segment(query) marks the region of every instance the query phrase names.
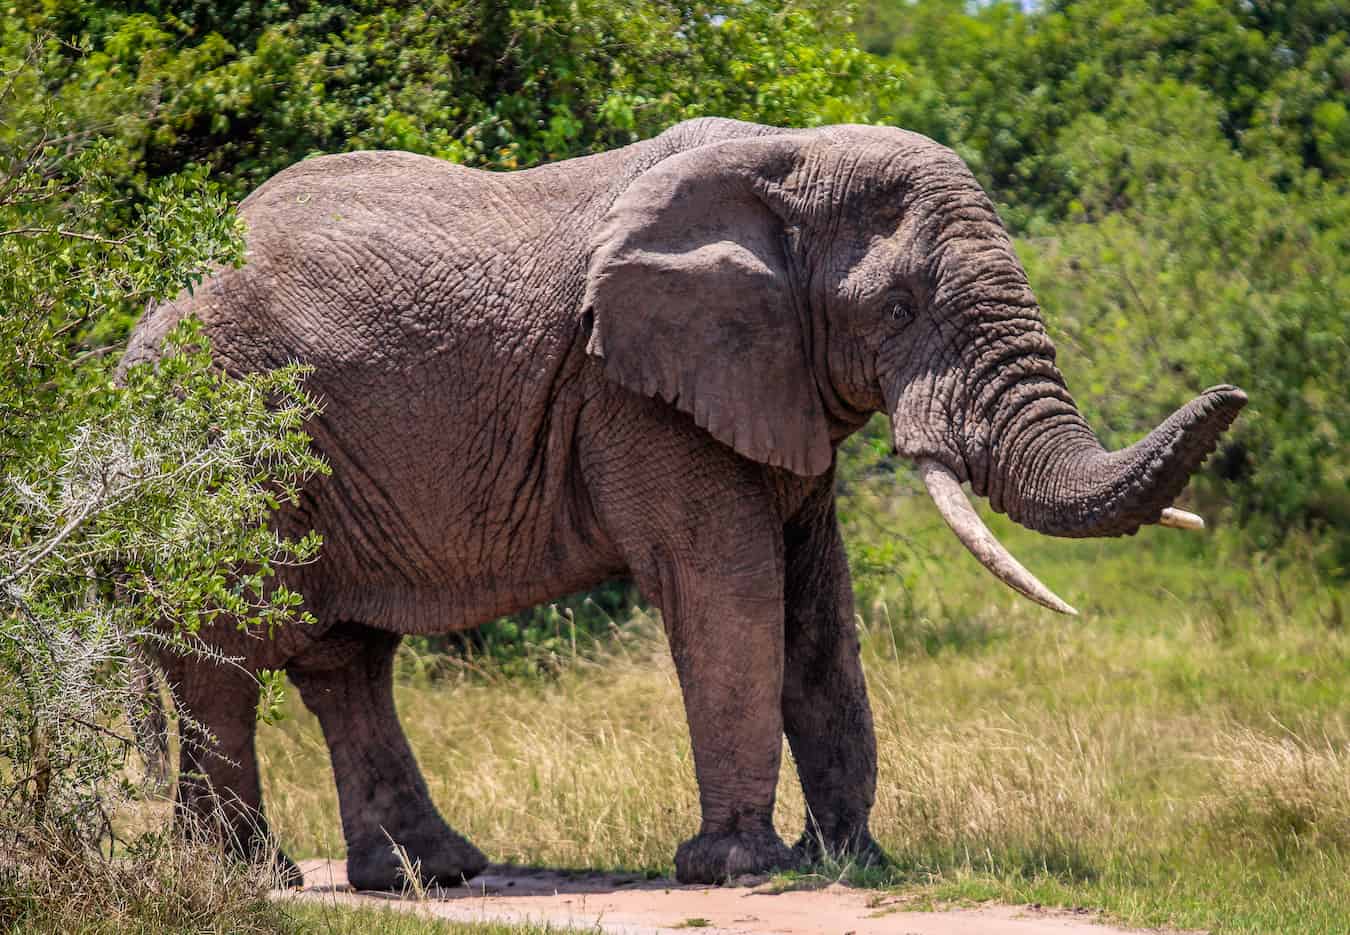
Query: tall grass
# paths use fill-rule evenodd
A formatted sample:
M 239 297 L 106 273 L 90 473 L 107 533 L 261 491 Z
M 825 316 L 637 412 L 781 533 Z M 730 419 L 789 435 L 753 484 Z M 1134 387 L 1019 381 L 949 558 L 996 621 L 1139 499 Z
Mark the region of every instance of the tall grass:
M 1305 854 L 1326 851 L 1350 856 L 1350 746 L 1344 733 L 1336 737 L 1288 731 L 1272 736 L 1244 728 L 1228 736 L 1216 763 L 1216 789 L 1211 800 L 1212 833 L 1227 844 L 1267 854 L 1280 865 L 1292 863 Z
M 133 848 L 100 854 L 81 843 L 64 840 L 59 834 L 26 836 L 19 846 L 0 856 L 0 932 L 103 933 L 145 932 L 150 933 L 203 932 L 268 933 L 294 930 L 283 910 L 267 896 L 274 882 L 268 872 L 223 858 L 218 848 L 186 842 L 168 833 L 139 835 Z
M 1085 614 L 1076 620 L 1056 617 L 1002 592 L 937 526 L 917 501 L 913 518 L 890 517 L 900 535 L 863 537 L 858 589 L 863 655 L 876 721 L 881 772 L 872 828 L 897 867 L 869 882 L 922 887 L 936 896 L 1014 899 L 1103 906 L 1133 922 L 1207 926 L 1219 931 L 1350 931 L 1350 704 L 1350 639 L 1341 612 L 1345 592 L 1309 570 L 1315 563 L 1253 558 L 1234 535 L 1189 538 L 1158 529 L 1127 541 L 1064 543 L 1033 536 L 993 520 L 1000 537 Z M 669 872 L 674 848 L 698 827 L 696 786 L 679 691 L 657 625 L 639 620 L 613 651 L 597 660 L 582 655 L 556 679 L 511 680 L 483 672 L 399 684 L 399 708 L 433 794 L 448 819 L 499 861 Z M 261 732 L 264 770 L 273 825 L 295 856 L 342 856 L 341 836 L 325 751 L 313 719 L 291 698 L 288 719 Z M 786 749 L 777 823 L 786 837 L 805 824 L 801 796 Z

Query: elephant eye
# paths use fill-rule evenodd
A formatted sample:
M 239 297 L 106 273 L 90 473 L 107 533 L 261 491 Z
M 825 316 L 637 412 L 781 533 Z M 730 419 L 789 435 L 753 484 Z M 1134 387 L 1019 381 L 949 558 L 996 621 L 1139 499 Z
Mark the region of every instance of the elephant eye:
M 906 323 L 914 317 L 913 304 L 908 299 L 897 299 L 890 304 L 888 316 L 891 321 L 899 323 Z

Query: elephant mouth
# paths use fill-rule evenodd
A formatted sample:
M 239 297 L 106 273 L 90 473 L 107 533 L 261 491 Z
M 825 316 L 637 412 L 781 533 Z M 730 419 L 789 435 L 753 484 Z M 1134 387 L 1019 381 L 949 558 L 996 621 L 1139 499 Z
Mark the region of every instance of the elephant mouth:
M 1044 607 L 1068 615 L 1077 616 L 1077 610 L 1056 595 L 1020 563 L 997 539 L 975 511 L 954 472 L 939 461 L 931 458 L 920 458 L 917 463 L 922 480 L 940 515 L 961 542 L 982 565 L 1007 586 Z M 1174 528 L 1200 530 L 1204 528 L 1204 520 L 1195 514 L 1170 507 L 1162 511 L 1157 524 Z

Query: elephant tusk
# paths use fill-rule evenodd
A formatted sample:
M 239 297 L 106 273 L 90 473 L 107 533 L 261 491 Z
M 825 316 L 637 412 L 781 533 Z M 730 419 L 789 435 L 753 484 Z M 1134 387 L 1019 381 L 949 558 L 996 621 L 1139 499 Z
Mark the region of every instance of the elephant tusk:
M 1012 556 L 996 539 L 972 507 L 954 473 L 944 465 L 932 459 L 925 458 L 918 461 L 919 472 L 930 495 L 943 519 L 974 557 L 1000 580 L 1016 591 L 1047 608 L 1068 615 L 1077 615 L 1077 611 L 1054 594 Z
M 1173 528 L 1198 531 L 1205 529 L 1205 523 L 1202 517 L 1186 511 L 1174 508 L 1167 508 L 1162 511 L 1158 524 L 1162 526 Z

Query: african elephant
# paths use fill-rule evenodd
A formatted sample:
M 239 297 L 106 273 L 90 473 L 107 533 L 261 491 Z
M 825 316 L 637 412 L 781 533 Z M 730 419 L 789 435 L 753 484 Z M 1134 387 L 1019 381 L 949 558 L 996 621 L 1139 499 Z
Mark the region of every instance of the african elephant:
M 403 635 L 457 631 L 628 574 L 662 613 L 687 710 L 702 812 L 701 828 L 674 856 L 679 880 L 706 882 L 801 862 L 819 849 L 878 857 L 868 824 L 876 781 L 876 751 L 833 492 L 837 448 L 876 411 L 889 415 L 896 454 L 917 463 L 943 516 L 978 559 L 1014 588 L 1058 611 L 1072 612 L 996 543 L 965 500 L 962 482 L 1023 525 L 1057 537 L 1121 536 L 1150 523 L 1194 524 L 1169 506 L 1246 401 L 1233 386 L 1209 388 L 1131 448 L 1104 451 L 1068 393 L 1027 278 L 990 200 L 955 153 L 914 132 L 865 126 L 788 129 L 701 118 L 622 149 L 512 173 L 489 173 L 403 152 L 357 152 L 305 160 L 275 176 L 242 202 L 247 261 L 146 314 L 129 345 L 128 361 L 151 359 L 167 330 L 185 314 L 200 317 L 220 365 L 233 373 L 304 361 L 324 408 L 308 429 L 333 469 L 275 517 L 283 531 L 319 530 L 326 542 L 319 561 L 283 574 L 319 622 L 260 641 L 223 627 L 211 637 L 252 669 L 285 669 L 322 725 L 335 771 L 352 884 L 371 889 L 399 884 L 391 837 L 432 877 L 447 882 L 479 873 L 487 859 L 438 816 L 397 719 L 390 685 L 394 651 Z M 217 737 L 216 755 L 186 745 L 178 798 L 186 813 L 225 803 L 240 847 L 252 847 L 265 825 L 253 741 L 257 684 L 241 671 L 169 657 L 162 660 L 179 702 Z M 788 736 L 811 815 L 811 832 L 789 849 L 772 826 L 782 735 Z

